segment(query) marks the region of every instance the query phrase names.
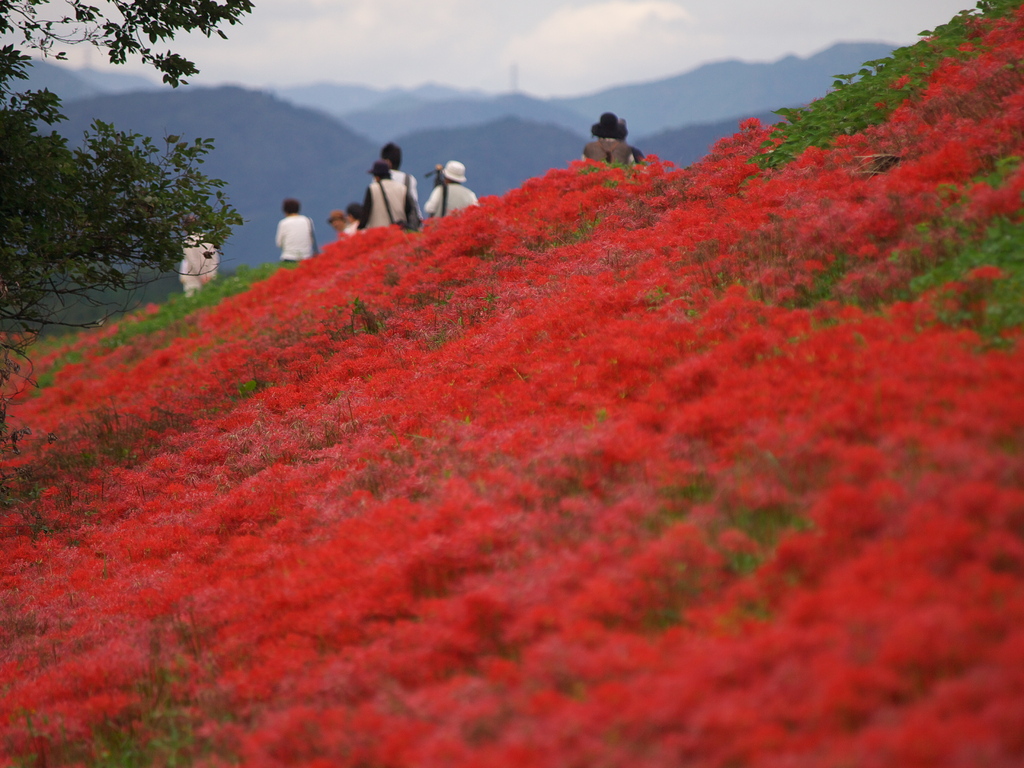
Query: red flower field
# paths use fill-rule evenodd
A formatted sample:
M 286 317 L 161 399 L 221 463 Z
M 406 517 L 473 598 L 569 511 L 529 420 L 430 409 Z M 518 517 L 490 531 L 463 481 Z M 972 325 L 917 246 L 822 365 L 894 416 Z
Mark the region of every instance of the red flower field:
M 41 384 L 12 407 L 11 427 L 28 427 L 12 502 L 0 510 L 0 765 L 195 765 L 503 768 L 952 766 L 1002 768 L 1024 764 L 1024 351 L 1020 339 L 1024 246 L 1024 11 L 974 21 L 970 51 L 946 61 L 882 123 L 764 171 L 754 162 L 771 130 L 752 120 L 688 169 L 653 161 L 630 169 L 577 162 L 413 234 L 379 229 L 333 243 L 318 257 L 161 326 L 157 308 L 40 351 L 34 361 Z

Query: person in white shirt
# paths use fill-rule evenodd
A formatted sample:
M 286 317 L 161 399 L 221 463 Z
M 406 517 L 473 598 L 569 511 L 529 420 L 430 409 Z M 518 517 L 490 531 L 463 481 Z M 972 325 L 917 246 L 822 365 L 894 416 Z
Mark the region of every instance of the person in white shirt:
M 190 234 L 182 251 L 184 257 L 179 269 L 179 277 L 186 297 L 192 296 L 205 285 L 216 277 L 219 265 L 220 255 L 216 247 L 208 242 L 203 242 L 202 236 Z
M 276 238 L 276 244 L 281 250 L 280 260 L 287 262 L 298 262 L 309 258 L 316 254 L 317 250 L 313 221 L 300 213 L 300 204 L 298 200 L 292 198 L 288 198 L 283 201 L 282 209 L 286 216 L 278 223 Z
M 446 163 L 440 174 L 440 183 L 435 186 L 424 206 L 424 211 L 433 218 L 441 218 L 457 210 L 478 204 L 478 199 L 475 193 L 464 185 L 466 178 L 466 170 L 463 163 L 453 160 Z

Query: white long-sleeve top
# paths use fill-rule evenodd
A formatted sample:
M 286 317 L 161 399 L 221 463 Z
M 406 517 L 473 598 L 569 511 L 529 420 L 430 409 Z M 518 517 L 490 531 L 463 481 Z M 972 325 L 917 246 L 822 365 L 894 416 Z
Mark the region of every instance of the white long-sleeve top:
M 448 197 L 445 215 L 449 214 L 456 210 L 478 204 L 477 195 L 468 188 L 458 183 L 451 182 L 447 183 L 448 191 Z M 444 185 L 436 185 L 432 191 L 427 201 L 424 205 L 424 211 L 431 216 L 441 216 L 441 210 L 443 203 Z

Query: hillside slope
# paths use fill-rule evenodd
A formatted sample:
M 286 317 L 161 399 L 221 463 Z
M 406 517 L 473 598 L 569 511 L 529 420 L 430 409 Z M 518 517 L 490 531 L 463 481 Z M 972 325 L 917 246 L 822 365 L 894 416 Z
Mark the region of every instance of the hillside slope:
M 1024 756 L 1024 351 L 1021 345 L 1024 232 L 1024 9 L 1006 16 L 971 20 L 945 60 L 880 123 L 768 170 L 755 162 L 770 132 L 754 120 L 686 170 L 655 163 L 628 169 L 576 162 L 413 234 L 379 229 L 335 243 L 323 255 L 207 305 L 202 291 L 36 355 L 42 387 L 16 403 L 13 426 L 30 425 L 0 524 L 0 762 L 19 765 L 472 766 L 929 766 L 1020 766 Z
M 112 83 L 88 83 L 89 71 L 67 69 L 42 61 L 34 65 L 28 87 L 49 87 L 65 97 L 67 119 L 57 130 L 76 142 L 95 118 L 158 139 L 169 134 L 215 139 L 215 148 L 203 170 L 228 182 L 226 193 L 246 221 L 224 246 L 227 266 L 258 265 L 277 259 L 273 236 L 284 196 L 298 197 L 315 223 L 320 243 L 335 235 L 326 222 L 329 211 L 363 199 L 367 170 L 384 142 L 396 139 L 405 149 L 405 168 L 420 177 L 438 163 L 457 158 L 472 168 L 474 189 L 479 195 L 502 194 L 554 167 L 563 167 L 579 156 L 590 127 L 604 109 L 615 107 L 630 118 L 631 136 L 648 153 L 682 166 L 704 155 L 713 141 L 734 131 L 738 119 L 779 107 L 800 104 L 825 93 L 836 69 L 856 69 L 866 57 L 882 55 L 889 48 L 882 44 L 843 44 L 810 59 L 764 64 L 721 63 L 671 80 L 608 93 L 607 105 L 584 117 L 559 103 L 512 94 L 491 97 L 432 86 L 390 94 L 353 86 L 316 86 L 287 90 L 280 96 L 236 87 L 167 89 L 134 87 L 138 78 L 125 77 Z M 689 127 L 643 136 L 644 127 L 672 124 L 647 112 L 671 110 L 687 104 Z M 296 104 L 321 104 L 321 98 L 365 105 L 342 118 Z M 137 90 L 129 93 L 98 94 L 98 87 Z M 601 94 L 580 102 L 582 106 L 605 103 Z M 719 79 L 728 71 L 728 83 Z M 632 102 L 620 102 L 624 93 Z

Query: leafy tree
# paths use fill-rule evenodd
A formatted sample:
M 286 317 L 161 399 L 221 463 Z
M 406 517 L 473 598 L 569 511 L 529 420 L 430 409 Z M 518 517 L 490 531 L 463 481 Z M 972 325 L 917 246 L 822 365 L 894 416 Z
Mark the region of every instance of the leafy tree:
M 198 169 L 213 146 L 210 140 L 181 141 L 177 136 L 164 137 L 162 144 L 141 135 L 117 132 L 112 125 L 96 122 L 78 149 L 70 147 L 51 127 L 63 119 L 58 98 L 50 92 L 21 92 L 18 87 L 30 60 L 23 49 L 34 49 L 62 60 L 64 46 L 84 42 L 105 50 L 111 63 L 124 63 L 129 55 L 138 56 L 162 73 L 164 81 L 176 87 L 198 71 L 193 63 L 173 52 L 155 49 L 182 31 L 224 36 L 221 25 L 235 24 L 253 8 L 250 0 L 112 0 L 101 8 L 79 0 L 0 0 L 0 39 L 17 41 L 0 48 L 0 436 L 16 444 L 17 435 L 7 435 L 6 408 L 16 383 L 25 380 L 25 350 L 40 327 L 59 320 L 60 309 L 70 303 L 97 302 L 107 289 L 123 292 L 175 267 L 190 229 L 220 244 L 242 220 L 221 192 L 224 182 L 204 176 Z M 64 10 L 54 18 L 41 17 L 56 6 Z

